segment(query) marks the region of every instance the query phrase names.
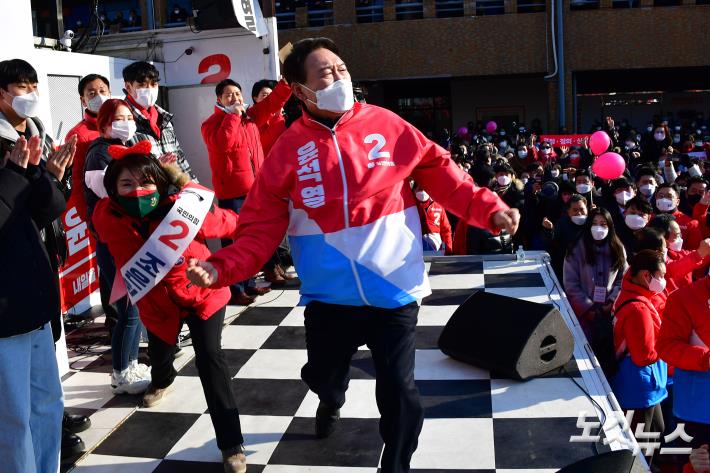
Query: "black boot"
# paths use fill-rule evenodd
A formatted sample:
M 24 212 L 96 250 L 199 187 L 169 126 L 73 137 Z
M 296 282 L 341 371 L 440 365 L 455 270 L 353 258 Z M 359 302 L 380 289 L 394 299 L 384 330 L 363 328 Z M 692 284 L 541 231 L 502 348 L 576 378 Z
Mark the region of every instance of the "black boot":
M 61 451 L 61 455 L 62 459 L 72 458 L 72 457 L 76 456 L 85 451 L 85 444 L 81 438 L 65 429 L 63 429 L 62 434 Z
M 315 429 L 317 438 L 322 439 L 328 437 L 334 432 L 336 423 L 340 418 L 340 410 L 337 408 L 333 408 L 320 401 L 316 414 L 316 425 Z
M 62 427 L 69 432 L 74 434 L 85 431 L 90 428 L 91 424 L 91 420 L 87 416 L 81 415 L 74 415 L 64 412 L 63 419 Z

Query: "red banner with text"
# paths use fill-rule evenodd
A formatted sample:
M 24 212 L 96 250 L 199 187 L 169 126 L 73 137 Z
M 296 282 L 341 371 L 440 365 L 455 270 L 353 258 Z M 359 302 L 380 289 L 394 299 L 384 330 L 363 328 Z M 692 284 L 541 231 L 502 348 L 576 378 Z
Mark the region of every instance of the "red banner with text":
M 65 229 L 68 252 L 67 260 L 60 270 L 60 288 L 62 313 L 66 313 L 87 297 L 99 287 L 98 276 L 98 268 L 95 251 L 96 245 L 84 217 L 85 212 L 80 212 L 79 208 L 83 205 L 83 197 L 74 192 L 70 198 L 65 212 L 62 216 L 62 223 Z
M 584 144 L 584 140 L 587 139 L 592 135 L 589 134 L 574 134 L 570 135 L 541 135 L 539 139 L 540 142 L 546 142 L 550 143 L 554 147 L 562 147 L 581 146 Z

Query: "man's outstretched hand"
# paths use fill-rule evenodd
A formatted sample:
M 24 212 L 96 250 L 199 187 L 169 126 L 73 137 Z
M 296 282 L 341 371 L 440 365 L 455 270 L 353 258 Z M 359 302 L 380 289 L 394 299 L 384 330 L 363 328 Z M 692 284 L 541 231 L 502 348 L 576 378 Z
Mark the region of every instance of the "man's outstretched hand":
M 188 261 L 188 267 L 186 271 L 187 276 L 191 283 L 204 288 L 208 287 L 216 283 L 218 278 L 218 273 L 215 267 L 210 263 L 206 261 L 201 261 L 193 258 Z
M 492 222 L 495 227 L 500 230 L 506 230 L 510 235 L 514 235 L 518 228 L 520 220 L 520 215 L 518 209 L 514 208 L 509 209 L 504 211 L 500 211 L 494 214 L 492 218 Z

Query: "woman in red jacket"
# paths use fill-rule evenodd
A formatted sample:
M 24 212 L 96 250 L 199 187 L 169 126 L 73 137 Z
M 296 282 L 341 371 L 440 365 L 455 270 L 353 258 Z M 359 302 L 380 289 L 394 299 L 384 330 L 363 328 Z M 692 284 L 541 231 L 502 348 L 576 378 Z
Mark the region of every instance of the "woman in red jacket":
M 611 386 L 622 409 L 635 411 L 631 425 L 632 432 L 636 432 L 636 424 L 644 422 L 644 432 L 663 432 L 665 427 L 660 403 L 668 396 L 667 387 L 667 364 L 660 359 L 655 347 L 657 338 L 661 327 L 661 318 L 657 305 L 653 303 L 654 296 L 663 292 L 665 288 L 665 275 L 666 271 L 663 253 L 651 250 L 643 250 L 630 259 L 630 268 L 623 280 L 621 290 L 614 307 L 614 343 L 619 363 L 619 371 L 611 380 Z
M 183 319 L 190 328 L 196 359 L 196 364 L 215 431 L 218 446 L 222 452 L 226 472 L 246 472 L 246 462 L 242 446 L 243 440 L 237 407 L 230 383 L 230 378 L 220 343 L 226 305 L 230 297 L 229 289 L 200 288 L 189 283 L 185 273 L 188 261 L 192 258 L 204 259 L 211 255 L 204 241 L 209 238 L 231 237 L 235 233 L 238 216 L 231 211 L 215 208 L 207 213 L 195 238 L 163 279 L 137 302 L 141 319 L 148 331 L 152 382 L 144 396 L 144 405 L 149 408 L 159 403 L 170 390 L 177 373 L 173 367 L 174 348 Z M 107 244 L 118 268 L 123 267 L 141 248 L 171 209 L 182 187 L 192 187 L 186 175 L 167 166 L 163 167 L 148 155 L 151 147 L 141 148 L 142 142 L 131 148 L 115 145 L 108 150 L 114 158 L 107 168 L 104 183 L 108 197 L 98 202 L 93 213 L 93 222 L 100 239 Z

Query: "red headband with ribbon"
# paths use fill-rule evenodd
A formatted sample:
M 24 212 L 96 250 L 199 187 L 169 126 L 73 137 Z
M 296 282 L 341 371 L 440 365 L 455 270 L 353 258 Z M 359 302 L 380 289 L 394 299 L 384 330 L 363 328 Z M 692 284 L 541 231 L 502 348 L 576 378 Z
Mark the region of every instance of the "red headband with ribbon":
M 126 156 L 134 154 L 143 155 L 149 155 L 152 148 L 151 142 L 147 140 L 139 142 L 131 147 L 127 147 L 122 145 L 110 145 L 108 148 L 108 152 L 111 157 L 116 160 L 120 160 Z

